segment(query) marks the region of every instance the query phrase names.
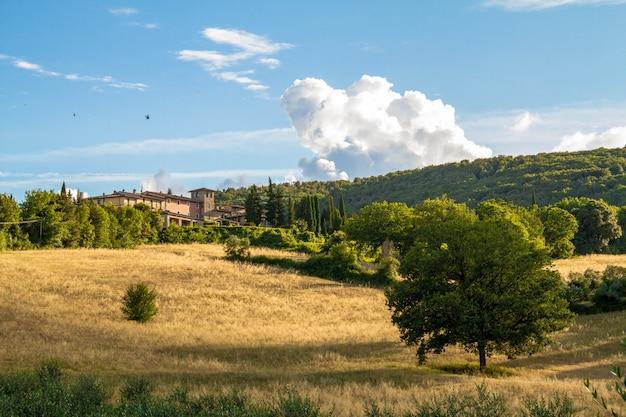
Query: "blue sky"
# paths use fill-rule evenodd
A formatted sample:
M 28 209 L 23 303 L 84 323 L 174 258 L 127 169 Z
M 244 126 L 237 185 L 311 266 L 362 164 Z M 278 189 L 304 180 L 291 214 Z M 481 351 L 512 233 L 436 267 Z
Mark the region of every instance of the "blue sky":
M 269 174 L 278 181 L 311 178 L 350 178 L 474 157 L 626 145 L 626 1 L 593 0 L 514 0 L 310 2 L 106 1 L 58 1 L 52 2 L 28 1 L 0 2 L 0 191 L 20 197 L 27 188 L 57 188 L 61 180 L 93 195 L 116 188 L 173 188 L 180 191 L 193 187 L 262 182 Z

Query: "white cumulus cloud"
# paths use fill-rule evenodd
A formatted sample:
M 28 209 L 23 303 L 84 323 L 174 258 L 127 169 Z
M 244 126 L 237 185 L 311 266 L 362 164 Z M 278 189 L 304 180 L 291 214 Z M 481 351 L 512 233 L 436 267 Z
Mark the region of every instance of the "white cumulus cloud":
M 532 126 L 540 122 L 541 118 L 538 115 L 525 111 L 515 118 L 512 125 L 511 125 L 510 129 L 515 132 L 524 132 L 528 130 Z
M 584 133 L 579 131 L 573 134 L 564 136 L 559 143 L 554 149 L 554 151 L 576 151 L 596 149 L 601 147 L 610 148 L 617 148 L 626 146 L 626 126 L 612 128 L 600 133 L 596 132 Z
M 342 179 L 349 177 L 375 175 L 397 170 L 414 168 L 460 160 L 492 156 L 491 150 L 467 139 L 463 130 L 456 124 L 454 108 L 438 100 L 430 100 L 420 91 L 405 91 L 402 95 L 392 90 L 393 85 L 384 78 L 366 75 L 345 90 L 333 88 L 321 79 L 309 78 L 295 81 L 282 95 L 282 105 L 292 121 L 302 145 L 311 150 L 315 155 L 312 159 L 299 161 L 304 175 L 319 178 Z

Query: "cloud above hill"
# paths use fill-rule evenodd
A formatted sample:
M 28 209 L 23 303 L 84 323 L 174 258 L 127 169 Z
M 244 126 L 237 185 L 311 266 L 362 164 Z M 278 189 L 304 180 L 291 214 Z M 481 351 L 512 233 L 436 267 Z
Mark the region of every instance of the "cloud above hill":
M 492 151 L 469 140 L 455 121 L 455 108 L 438 100 L 430 100 L 420 91 L 406 91 L 402 94 L 392 90 L 393 84 L 381 77 L 365 75 L 345 90 L 332 88 L 324 80 L 313 78 L 295 81 L 282 95 L 282 106 L 289 116 L 302 144 L 316 155 L 312 158 L 301 160 L 299 164 L 304 177 L 322 179 L 346 179 L 358 176 L 376 175 L 396 170 L 408 169 L 461 160 L 492 156 Z
M 564 136 L 559 143 L 554 149 L 554 151 L 578 151 L 595 149 L 600 147 L 611 148 L 617 148 L 626 146 L 626 125 L 609 129 L 603 132 L 594 132 L 584 133 L 579 131 L 573 134 Z

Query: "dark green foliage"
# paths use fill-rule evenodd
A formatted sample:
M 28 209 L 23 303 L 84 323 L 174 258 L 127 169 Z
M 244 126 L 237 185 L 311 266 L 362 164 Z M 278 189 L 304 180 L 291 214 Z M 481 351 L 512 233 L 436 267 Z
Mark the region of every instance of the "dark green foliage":
M 267 194 L 266 211 L 266 219 L 267 223 L 271 226 L 277 227 L 283 225 L 284 208 L 282 192 L 277 189 L 276 185 L 272 182 L 271 178 L 269 178 Z
M 579 314 L 589 314 L 603 312 L 622 310 L 626 309 L 626 268 L 615 266 L 608 266 L 603 273 L 591 270 L 587 270 L 584 274 L 576 273 L 571 273 L 568 282 L 564 295 L 569 304 L 569 308 L 573 311 Z
M 244 260 L 250 257 L 250 240 L 247 238 L 240 238 L 236 236 L 231 236 L 224 242 L 224 249 L 226 253 L 227 258 L 233 260 Z
M 569 258 L 574 254 L 575 247 L 572 241 L 578 229 L 578 224 L 576 218 L 567 211 L 558 207 L 549 206 L 537 210 L 538 214 L 544 227 L 544 237 L 552 258 L 558 259 Z
M 466 202 L 472 207 L 484 200 L 498 198 L 528 207 L 532 201 L 533 189 L 538 203 L 542 205 L 552 204 L 566 197 L 586 197 L 604 200 L 613 205 L 626 205 L 626 148 L 618 148 L 576 152 L 546 153 L 513 157 L 503 156 L 452 163 L 412 170 L 395 172 L 379 176 L 342 181 L 323 182 L 319 181 L 299 182 L 281 185 L 285 195 L 299 198 L 314 194 L 323 195 L 340 193 L 344 196 L 347 212 L 353 212 L 374 201 L 390 201 L 403 202 L 411 206 L 430 198 L 447 195 L 457 201 Z M 219 202 L 243 202 L 247 189 L 230 189 L 217 193 L 216 197 Z
M 251 226 L 222 226 L 210 225 L 187 227 L 181 227 L 174 224 L 160 233 L 160 241 L 164 243 L 217 243 L 222 244 L 231 236 L 236 236 L 242 238 L 249 238 L 251 246 L 266 247 L 308 253 L 318 253 L 323 242 L 324 238 L 308 231 L 301 231 L 296 226 L 289 229 Z
M 392 320 L 400 329 L 401 337 L 407 344 L 416 346 L 420 360 L 424 360 L 428 352 L 441 353 L 447 345 L 462 344 L 467 350 L 479 353 L 481 371 L 486 368 L 486 358 L 490 353 L 499 352 L 512 356 L 537 352 L 549 343 L 548 333 L 564 328 L 572 317 L 562 297 L 562 283 L 559 274 L 546 269 L 550 259 L 539 230 L 535 229 L 535 223 L 516 208 L 501 204 L 482 206 L 477 212 L 462 204 L 458 204 L 448 199 L 427 200 L 417 207 L 413 245 L 401 259 L 400 271 L 405 278 L 387 291 L 388 304 L 392 312 Z
M 299 261 L 289 258 L 262 256 L 253 256 L 247 260 L 252 263 L 261 264 L 295 270 L 305 274 L 332 280 L 370 286 L 387 286 L 396 278 L 393 269 L 383 266 L 373 271 L 366 270 L 360 265 L 356 249 L 347 242 L 338 239 L 335 245 L 325 249 L 323 253 L 312 256 L 305 261 Z
M 622 230 L 622 236 L 618 239 L 614 241 L 611 248 L 613 252 L 620 253 L 626 253 L 626 205 L 617 208 L 617 221 L 619 225 Z
M 582 254 L 607 252 L 611 241 L 617 239 L 622 236 L 622 231 L 617 221 L 616 213 L 616 209 L 608 205 L 605 201 L 586 198 L 567 198 L 558 203 L 557 206 L 569 212 L 576 217 L 578 224 L 578 230 L 574 238 L 574 243 L 577 252 Z
M 246 217 L 247 221 L 255 225 L 259 225 L 262 221 L 263 215 L 263 210 L 261 198 L 255 185 L 252 185 L 249 190 L 246 197 L 244 204 L 246 211 Z
M 369 245 L 371 249 L 376 250 L 387 240 L 392 242 L 403 252 L 406 250 L 413 233 L 413 226 L 415 215 L 414 211 L 403 203 L 375 202 L 363 208 L 357 213 L 348 219 L 344 226 L 344 230 L 349 238 L 363 244 Z
M 138 283 L 129 286 L 126 291 L 122 299 L 122 312 L 127 320 L 137 321 L 141 323 L 149 321 L 156 315 L 157 311 L 156 301 L 157 295 L 156 290 L 150 288 L 144 283 Z
M 22 229 L 19 224 L 0 224 L 0 250 L 28 248 L 30 244 L 27 236 Z M 21 221 L 21 214 L 19 206 L 12 196 L 4 194 L 0 194 L 0 222 L 10 222 L 15 223 Z

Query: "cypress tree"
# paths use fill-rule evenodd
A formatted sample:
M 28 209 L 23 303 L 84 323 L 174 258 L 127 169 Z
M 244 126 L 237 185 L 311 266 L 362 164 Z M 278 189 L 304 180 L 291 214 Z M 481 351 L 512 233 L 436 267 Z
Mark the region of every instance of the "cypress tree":
M 278 205 L 276 192 L 275 187 L 270 177 L 269 179 L 268 189 L 267 193 L 266 214 L 266 220 L 269 225 L 273 226 L 277 226 L 278 214 Z
M 533 187 L 532 191 L 531 202 L 531 207 L 538 207 L 538 206 L 535 189 Z
M 295 223 L 296 219 L 296 207 L 294 202 L 291 196 L 288 199 L 288 213 L 287 220 L 288 226 L 292 226 Z
M 327 198 L 327 204 L 328 218 L 326 224 L 327 228 L 327 232 L 331 232 L 332 233 L 335 229 L 337 223 L 336 216 L 336 210 L 334 206 L 334 200 L 331 194 L 329 194 Z
M 284 227 L 286 224 L 285 207 L 284 203 L 284 199 L 281 188 L 275 185 L 275 191 L 274 195 L 275 203 L 275 209 L 274 226 L 279 227 Z
M 315 223 L 315 231 L 317 234 L 321 234 L 321 214 L 320 210 L 319 199 L 317 195 L 316 194 L 313 198 L 313 207 Z
M 246 217 L 247 221 L 251 222 L 257 225 L 262 221 L 262 208 L 261 199 L 256 186 L 252 185 L 250 188 L 244 204 L 246 212 Z
M 308 202 L 308 212 L 307 210 L 308 217 L 308 221 L 309 227 L 311 231 L 315 232 L 317 228 L 316 221 L 315 213 L 314 204 L 313 198 L 311 196 L 307 196 L 306 198 Z
M 66 189 L 66 185 L 64 180 L 62 183 L 62 184 L 60 192 L 61 197 L 66 198 L 68 195 Z
M 345 222 L 346 218 L 346 212 L 345 203 L 344 199 L 343 194 L 340 194 L 339 207 L 339 213 L 341 221 L 341 223 Z

